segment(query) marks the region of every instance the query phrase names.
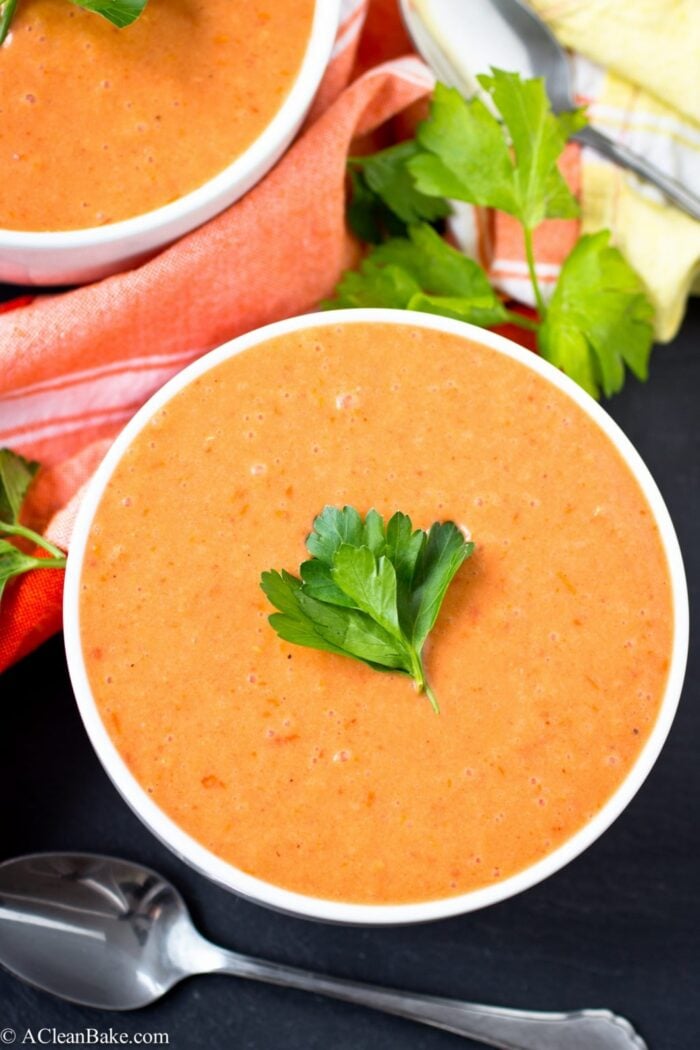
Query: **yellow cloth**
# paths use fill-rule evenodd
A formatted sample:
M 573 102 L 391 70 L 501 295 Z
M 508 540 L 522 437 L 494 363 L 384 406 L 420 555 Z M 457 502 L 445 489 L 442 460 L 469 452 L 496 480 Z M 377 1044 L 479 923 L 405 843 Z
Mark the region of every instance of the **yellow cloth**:
M 546 20 L 561 42 L 598 65 L 577 59 L 573 67 L 578 95 L 590 100 L 589 119 L 593 125 L 638 152 L 700 196 L 700 2 L 696 0 L 531 0 L 532 6 Z M 605 161 L 591 149 L 583 151 L 582 204 L 584 230 L 610 227 L 614 240 L 645 281 L 656 308 L 656 336 L 663 342 L 673 337 L 682 319 L 686 298 L 700 274 L 700 223 L 668 204 L 628 172 Z

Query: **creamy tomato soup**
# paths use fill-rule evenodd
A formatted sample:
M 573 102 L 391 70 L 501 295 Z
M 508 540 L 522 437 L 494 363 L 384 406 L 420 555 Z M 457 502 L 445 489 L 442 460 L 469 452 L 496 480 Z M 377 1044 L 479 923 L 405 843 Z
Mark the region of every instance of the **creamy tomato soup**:
M 609 439 L 568 397 L 517 361 L 454 335 L 405 326 L 346 323 L 280 335 L 219 365 L 174 397 L 129 446 L 102 496 L 87 544 L 81 584 L 81 637 L 91 687 L 110 736 L 136 778 L 164 812 L 207 848 L 244 871 L 296 892 L 348 902 L 398 903 L 449 897 L 504 879 L 549 854 L 597 813 L 628 772 L 655 722 L 667 675 L 673 628 L 669 575 L 659 535 L 641 489 Z M 409 513 L 418 526 L 450 518 L 471 532 L 477 548 L 453 582 L 426 650 L 427 671 L 440 704 L 439 716 L 402 676 L 378 673 L 353 660 L 284 643 L 266 621 L 272 610 L 259 587 L 261 571 L 277 567 L 297 573 L 313 518 L 328 503 Z
M 178 199 L 220 172 L 250 146 L 277 113 L 299 71 L 311 30 L 314 0 L 150 0 L 138 21 L 123 30 L 65 0 L 21 0 L 0 57 L 0 228 L 32 231 L 64 230 L 98 226 L 138 215 Z

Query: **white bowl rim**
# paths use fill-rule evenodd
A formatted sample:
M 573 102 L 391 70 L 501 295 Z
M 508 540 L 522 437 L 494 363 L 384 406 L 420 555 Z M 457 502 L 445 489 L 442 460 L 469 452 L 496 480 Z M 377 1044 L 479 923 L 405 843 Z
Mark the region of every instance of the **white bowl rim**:
M 289 92 L 271 121 L 244 151 L 226 167 L 195 189 L 165 205 L 123 220 L 101 226 L 59 231 L 29 231 L 0 228 L 0 250 L 32 249 L 59 250 L 95 247 L 142 236 L 178 222 L 190 214 L 206 207 L 232 185 L 244 184 L 258 169 L 267 171 L 270 156 L 274 156 L 285 141 L 290 129 L 301 123 L 320 83 L 331 55 L 339 23 L 341 0 L 315 0 L 311 30 L 302 62 Z
M 465 913 L 502 901 L 531 887 L 562 868 L 596 840 L 622 812 L 646 779 L 668 734 L 680 699 L 687 655 L 689 621 L 687 584 L 678 541 L 665 503 L 647 467 L 627 437 L 604 409 L 568 377 L 532 352 L 491 331 L 441 316 L 389 309 L 351 309 L 308 314 L 277 322 L 240 336 L 199 358 L 165 384 L 136 414 L 117 437 L 88 487 L 76 520 L 67 567 L 64 594 L 64 634 L 69 671 L 78 707 L 89 737 L 105 769 L 125 800 L 154 834 L 183 860 L 222 886 L 256 902 L 298 916 L 342 923 L 389 925 L 429 921 Z M 636 479 L 652 511 L 667 558 L 674 613 L 674 633 L 667 681 L 657 720 L 631 769 L 608 801 L 581 829 L 541 860 L 499 882 L 460 895 L 433 900 L 396 904 L 347 903 L 293 892 L 243 872 L 210 852 L 166 815 L 133 776 L 106 731 L 89 686 L 80 641 L 79 604 L 81 567 L 91 522 L 109 478 L 130 443 L 161 407 L 192 381 L 238 353 L 283 334 L 320 327 L 351 323 L 378 323 L 420 328 L 453 334 L 506 355 L 542 376 L 574 401 L 610 439 Z

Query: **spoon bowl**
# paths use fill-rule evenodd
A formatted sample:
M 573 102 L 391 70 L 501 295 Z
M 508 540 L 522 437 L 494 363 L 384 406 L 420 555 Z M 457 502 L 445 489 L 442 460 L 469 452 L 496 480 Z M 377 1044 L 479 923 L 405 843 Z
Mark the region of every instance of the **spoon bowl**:
M 432 43 L 431 56 L 429 60 L 442 81 L 469 94 L 481 92 L 475 76 L 489 72 L 491 67 L 518 72 L 524 77 L 544 77 L 551 106 L 556 113 L 575 108 L 569 65 L 561 46 L 547 26 L 532 11 L 515 0 L 488 0 L 470 6 L 467 18 L 465 8 L 453 0 L 401 0 L 402 16 L 409 32 L 421 52 Z
M 520 73 L 524 78 L 543 77 L 552 108 L 557 113 L 575 109 L 570 67 L 565 51 L 544 22 L 520 0 L 483 0 L 466 6 L 462 0 L 400 0 L 401 11 L 407 29 L 418 51 L 442 82 L 457 89 L 469 97 L 481 91 L 476 77 L 494 67 Z M 574 136 L 577 140 L 656 186 L 665 197 L 695 219 L 700 221 L 700 199 L 686 187 L 638 154 L 588 124 Z
M 170 883 L 148 868 L 120 859 L 80 853 L 30 855 L 0 864 L 0 963 L 18 977 L 40 989 L 81 1005 L 112 1010 L 129 1010 L 152 1004 L 183 978 L 199 973 L 218 972 L 318 993 L 425 1023 L 485 1044 L 519 1050 L 576 1050 L 594 1046 L 600 1050 L 645 1050 L 646 1045 L 627 1020 L 606 1010 L 584 1010 L 568 1013 L 545 1013 L 506 1009 L 388 989 L 314 973 L 233 953 L 209 943 L 195 930 L 182 897 Z
M 45 991 L 80 1004 L 104 1009 L 127 1010 L 145 1006 L 163 995 L 189 972 L 179 963 L 188 947 L 195 948 L 196 935 L 181 895 L 154 871 L 123 860 L 86 854 L 46 854 L 26 857 L 0 865 L 0 928 L 2 932 L 1 962 L 17 976 Z

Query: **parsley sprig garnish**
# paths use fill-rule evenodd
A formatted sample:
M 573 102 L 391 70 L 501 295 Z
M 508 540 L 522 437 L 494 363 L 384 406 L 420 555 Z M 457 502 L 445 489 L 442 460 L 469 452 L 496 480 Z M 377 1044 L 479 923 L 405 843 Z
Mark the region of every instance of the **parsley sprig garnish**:
M 262 573 L 261 588 L 278 611 L 268 620 L 282 640 L 359 660 L 376 670 L 402 673 L 413 679 L 417 691 L 426 693 L 436 713 L 440 709 L 428 682 L 422 658 L 423 647 L 435 623 L 448 587 L 459 568 L 475 549 L 453 522 L 435 523 L 428 530 L 414 529 L 410 517 L 398 511 L 386 522 L 376 510 L 370 510 L 364 520 L 355 508 L 327 506 L 315 520 L 306 544 L 311 559 L 301 563 L 299 578 L 283 570 Z
M 66 560 L 64 552 L 35 531 L 19 523 L 20 513 L 27 491 L 39 465 L 29 461 L 8 449 L 0 449 L 0 536 L 15 536 L 28 540 L 47 551 L 49 558 L 39 558 L 26 554 L 12 543 L 0 538 L 0 600 L 8 580 L 36 568 L 65 568 Z
M 77 6 L 100 15 L 119 28 L 123 28 L 133 23 L 140 15 L 146 6 L 147 0 L 70 0 Z M 3 43 L 9 31 L 16 9 L 18 0 L 4 0 L 0 5 L 0 45 Z
M 653 309 L 638 275 L 610 241 L 609 230 L 581 237 L 563 265 L 551 300 L 547 306 L 535 270 L 533 234 L 544 219 L 577 217 L 580 209 L 557 165 L 567 140 L 587 122 L 581 110 L 555 115 L 550 108 L 543 79 L 522 80 L 518 74 L 493 69 L 491 75 L 477 78 L 492 107 L 477 97 L 467 101 L 456 90 L 437 84 L 428 118 L 419 125 L 415 139 L 365 158 L 352 158 L 349 163 L 352 194 L 347 217 L 356 235 L 373 245 L 358 271 L 344 273 L 329 307 L 385 306 L 436 313 L 490 328 L 506 321 L 536 331 L 539 352 L 596 397 L 616 393 L 624 383 L 625 367 L 641 380 L 646 379 L 653 336 Z M 435 228 L 448 215 L 450 198 L 496 209 L 512 215 L 522 227 L 526 261 L 539 316 L 537 323 L 506 310 L 481 267 L 447 245 Z

